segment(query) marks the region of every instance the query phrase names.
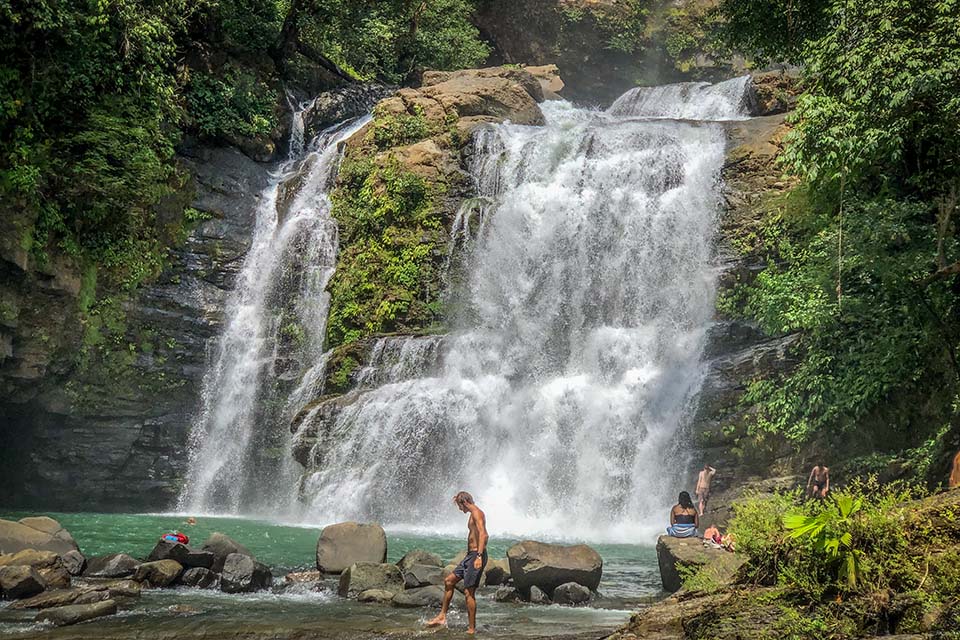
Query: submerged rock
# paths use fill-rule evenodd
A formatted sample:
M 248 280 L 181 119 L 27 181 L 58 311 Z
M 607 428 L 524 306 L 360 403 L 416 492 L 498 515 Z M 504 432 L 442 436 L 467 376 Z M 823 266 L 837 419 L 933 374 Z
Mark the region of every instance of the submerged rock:
M 399 569 L 404 572 L 414 565 L 420 565 L 440 567 L 442 568 L 444 565 L 441 559 L 438 555 L 420 549 L 416 549 L 406 553 L 397 563 Z
M 78 546 L 71 535 L 56 521 L 47 517 L 28 517 L 17 522 L 6 520 L 0 520 L 0 554 L 11 554 L 28 549 L 43 551 L 51 551 L 58 554 L 78 550 Z
M 47 585 L 43 578 L 33 567 L 22 565 L 0 567 L 0 592 L 5 598 L 12 599 L 27 598 L 43 591 Z
M 360 602 L 367 603 L 386 603 L 391 601 L 394 597 L 394 592 L 380 589 L 369 589 L 359 593 L 356 599 Z
M 344 522 L 325 527 L 318 540 L 316 554 L 317 570 L 326 573 L 341 573 L 356 563 L 382 563 L 386 562 L 387 544 L 385 532 L 380 525 L 371 523 L 365 524 L 353 522 Z
M 187 570 L 181 575 L 179 583 L 187 586 L 204 589 L 218 589 L 220 585 L 220 576 L 207 568 L 197 567 Z
M 180 576 L 183 571 L 183 566 L 177 561 L 170 559 L 166 559 L 143 563 L 137 567 L 133 575 L 133 579 L 138 582 L 145 583 L 151 587 L 159 588 L 169 586 Z
M 508 586 L 500 586 L 494 594 L 494 599 L 496 602 L 507 603 L 513 603 L 520 602 L 524 599 L 516 588 Z
M 209 566 L 214 572 L 221 573 L 227 557 L 232 554 L 239 554 L 254 558 L 254 556 L 247 548 L 233 540 L 229 537 L 222 533 L 214 532 L 201 546 L 202 551 L 213 553 L 213 562 Z
M 589 603 L 592 595 L 590 590 L 584 586 L 573 582 L 569 582 L 561 585 L 555 589 L 552 595 L 552 599 L 555 604 L 566 605 L 577 605 Z
M 267 566 L 258 562 L 251 556 L 239 553 L 232 553 L 226 557 L 220 581 L 220 590 L 229 593 L 250 592 L 268 588 L 272 585 L 272 574 Z
M 431 585 L 407 590 L 396 594 L 390 603 L 395 607 L 404 608 L 431 607 L 440 607 L 444 596 L 444 590 L 441 586 Z M 465 602 L 464 596 L 458 592 L 454 592 L 453 603 L 461 607 Z
M 87 559 L 87 566 L 83 574 L 84 577 L 116 578 L 129 576 L 133 574 L 136 568 L 140 563 L 130 555 L 121 553 L 99 556 Z
M 533 541 L 523 541 L 508 549 L 510 572 L 516 587 L 521 593 L 527 593 L 534 585 L 549 594 L 562 584 L 572 582 L 585 586 L 591 591 L 596 591 L 602 576 L 602 559 L 596 551 L 587 545 L 564 546 Z
M 104 616 L 116 614 L 117 610 L 117 603 L 113 600 L 103 600 L 105 601 L 89 604 L 74 604 L 41 611 L 36 617 L 37 622 L 50 622 L 57 626 L 65 626 Z
M 342 597 L 352 597 L 366 590 L 375 589 L 389 591 L 396 593 L 403 591 L 404 587 L 404 581 L 399 569 L 396 565 L 387 563 L 365 562 L 359 562 L 353 564 L 341 574 L 337 593 Z

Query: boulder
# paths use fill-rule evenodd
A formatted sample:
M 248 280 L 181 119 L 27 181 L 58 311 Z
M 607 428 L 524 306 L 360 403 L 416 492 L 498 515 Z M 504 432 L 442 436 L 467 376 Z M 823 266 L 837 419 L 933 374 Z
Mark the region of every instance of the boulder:
M 738 555 L 724 550 L 705 546 L 699 538 L 676 538 L 668 536 L 660 536 L 656 547 L 662 586 L 667 592 L 676 592 L 682 587 L 683 579 L 680 574 L 680 566 L 692 569 L 708 566 L 715 580 L 722 584 L 730 581 L 743 561 Z
M 146 562 L 138 566 L 133 575 L 133 580 L 142 583 L 146 583 L 149 587 L 160 588 L 171 585 L 183 572 L 183 566 L 177 561 L 170 559 L 164 559 L 150 562 Z
M 179 582 L 186 586 L 204 589 L 218 589 L 220 585 L 220 576 L 207 568 L 197 567 L 185 570 L 180 578 Z
M 365 562 L 359 562 L 351 565 L 341 574 L 338 589 L 338 594 L 343 597 L 351 597 L 370 589 L 377 589 L 398 593 L 404 590 L 404 581 L 399 569 L 396 565 L 387 563 Z
M 116 614 L 117 610 L 117 602 L 110 599 L 90 604 L 77 604 L 49 609 L 40 612 L 36 617 L 36 622 L 49 622 L 57 626 L 65 626 L 104 616 Z
M 111 578 L 127 577 L 133 574 L 139 562 L 128 554 L 119 553 L 89 558 L 83 574 L 84 577 Z
M 20 600 L 9 605 L 9 609 L 13 610 L 22 609 L 42 609 L 62 606 L 73 603 L 81 594 L 87 593 L 87 589 L 77 588 L 72 588 L 68 589 L 62 589 L 48 590 L 32 597 Z
M 506 586 L 501 586 L 496 591 L 494 595 L 494 599 L 496 602 L 507 603 L 514 603 L 522 601 L 522 595 L 514 587 Z
M 510 573 L 516 588 L 522 593 L 527 593 L 535 585 L 545 592 L 550 593 L 562 584 L 572 582 L 583 585 L 592 591 L 596 590 L 601 580 L 603 563 L 599 554 L 587 545 L 566 546 L 532 541 L 523 541 L 512 546 L 508 551 Z
M 405 572 L 410 567 L 414 565 L 422 565 L 439 567 L 443 568 L 444 564 L 438 555 L 422 550 L 416 549 L 407 553 L 397 562 L 397 566 L 400 568 L 401 572 Z
M 547 605 L 551 604 L 551 600 L 547 594 L 537 586 L 530 586 L 528 601 L 534 604 L 543 604 Z
M 421 565 L 417 564 L 410 567 L 402 573 L 406 590 L 431 585 L 441 585 L 444 581 L 444 572 L 442 568 L 438 566 Z
M 108 593 L 110 599 L 129 598 L 139 598 L 141 595 L 141 586 L 138 582 L 128 579 L 114 580 L 103 582 L 98 582 L 90 587 L 91 590 L 104 591 Z
M 147 559 L 149 561 L 168 560 L 174 560 L 184 567 L 190 568 L 194 567 L 211 568 L 214 563 L 215 557 L 213 552 L 208 550 L 195 550 L 184 544 L 168 541 L 160 540 L 151 552 Z
M 208 567 L 218 574 L 222 572 L 226 558 L 231 554 L 239 554 L 254 558 L 254 556 L 247 548 L 231 539 L 223 533 L 214 532 L 203 544 L 200 550 L 213 553 L 213 563 Z
M 41 592 L 47 587 L 43 578 L 33 567 L 22 565 L 0 567 L 0 592 L 5 598 L 12 599 L 27 598 Z
M 74 550 L 78 550 L 78 546 L 71 535 L 55 520 L 45 517 L 32 517 L 23 519 L 18 522 L 6 520 L 0 520 L 0 554 L 10 554 L 27 549 L 64 553 Z
M 272 575 L 268 567 L 258 562 L 251 556 L 240 553 L 232 553 L 227 556 L 224 563 L 220 581 L 220 590 L 229 593 L 250 592 L 268 588 L 272 585 Z
M 46 588 L 55 589 L 66 588 L 70 586 L 70 575 L 66 569 L 61 558 L 57 553 L 50 551 L 40 551 L 32 549 L 26 549 L 18 552 L 0 557 L 0 566 L 24 566 L 33 567 L 42 578 Z
M 349 567 L 356 563 L 386 563 L 387 545 L 385 532 L 379 524 L 364 524 L 353 522 L 344 522 L 325 527 L 318 540 L 316 554 L 317 570 L 326 573 L 342 573 Z
M 488 559 L 484 574 L 484 582 L 486 586 L 495 586 L 507 584 L 511 580 L 509 563 L 509 559 Z
M 559 585 L 552 594 L 552 599 L 555 604 L 564 605 L 579 605 L 588 603 L 591 598 L 591 591 L 582 585 L 574 582 Z
M 357 599 L 359 602 L 368 603 L 386 603 L 391 601 L 395 595 L 393 592 L 379 589 L 368 589 L 358 594 Z
M 434 585 L 407 590 L 396 594 L 390 603 L 395 607 L 404 608 L 431 607 L 439 607 L 442 603 L 444 592 L 444 588 Z M 465 603 L 464 596 L 458 592 L 454 592 L 452 603 L 462 607 Z
M 73 550 L 60 555 L 64 567 L 71 576 L 76 576 L 81 575 L 86 566 L 86 559 L 78 550 Z
M 90 604 L 110 599 L 110 593 L 106 590 L 87 590 L 78 595 L 78 597 L 74 600 L 72 604 Z

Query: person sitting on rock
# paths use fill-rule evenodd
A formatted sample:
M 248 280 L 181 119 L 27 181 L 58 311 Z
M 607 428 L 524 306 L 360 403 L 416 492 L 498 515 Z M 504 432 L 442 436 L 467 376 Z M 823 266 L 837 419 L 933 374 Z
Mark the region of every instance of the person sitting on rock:
M 722 544 L 722 536 L 719 530 L 716 526 L 712 525 L 706 529 L 704 533 L 704 542 L 709 541 L 718 546 Z
M 829 469 L 821 464 L 817 464 L 812 468 L 807 483 L 806 492 L 807 498 L 812 497 L 821 500 L 827 497 L 830 486 Z
M 666 530 L 668 535 L 676 538 L 698 537 L 699 515 L 688 492 L 683 491 L 679 493 L 678 503 L 672 507 L 670 514 L 670 525 Z

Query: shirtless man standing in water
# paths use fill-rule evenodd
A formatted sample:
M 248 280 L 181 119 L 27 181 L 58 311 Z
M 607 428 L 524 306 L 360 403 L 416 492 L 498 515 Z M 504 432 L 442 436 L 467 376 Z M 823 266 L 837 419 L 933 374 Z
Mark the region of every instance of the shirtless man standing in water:
M 446 625 L 446 614 L 456 586 L 460 579 L 464 580 L 465 596 L 469 622 L 468 634 L 474 634 L 476 629 L 476 604 L 475 593 L 487 561 L 486 545 L 489 537 L 485 525 L 485 514 L 475 504 L 473 498 L 469 493 L 462 491 L 454 496 L 453 501 L 462 512 L 471 514 L 468 523 L 468 548 L 466 557 L 444 581 L 445 591 L 441 611 L 438 616 L 428 622 L 426 626 L 437 626 Z

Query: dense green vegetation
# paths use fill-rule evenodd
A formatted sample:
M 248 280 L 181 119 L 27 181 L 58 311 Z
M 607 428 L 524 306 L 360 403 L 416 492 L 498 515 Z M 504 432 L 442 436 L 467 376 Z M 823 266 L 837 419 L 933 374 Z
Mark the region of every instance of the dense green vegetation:
M 180 215 L 157 215 L 157 204 L 183 187 L 173 161 L 174 149 L 185 132 L 233 142 L 282 136 L 279 120 L 283 87 L 313 92 L 351 77 L 399 83 L 424 68 L 456 68 L 478 64 L 488 53 L 468 19 L 472 6 L 468 0 L 425 2 L 406 0 L 172 0 L 93 2 L 71 0 L 0 3 L 0 195 L 5 210 L 16 210 L 28 220 L 21 243 L 42 263 L 52 249 L 102 269 L 100 283 L 131 288 L 160 271 L 166 247 L 177 239 L 184 222 Z
M 960 506 L 954 493 L 926 499 L 924 490 L 905 485 L 878 486 L 873 480 L 838 491 L 831 500 L 802 502 L 798 493 L 749 496 L 737 505 L 730 529 L 747 561 L 736 577 L 738 585 L 762 588 L 746 592 L 738 606 L 761 608 L 775 601 L 776 613 L 769 627 L 787 637 L 859 637 L 865 634 L 936 632 L 955 638 L 958 609 L 956 595 L 960 589 L 960 566 L 957 545 L 960 540 Z M 706 581 L 692 577 L 691 584 L 710 589 Z
M 850 443 L 852 456 L 876 450 L 893 454 L 908 448 L 917 457 L 915 470 L 933 469 L 941 480 L 943 452 L 957 432 L 960 330 L 957 205 L 960 180 L 960 2 L 838 0 L 830 3 L 791 3 L 796 11 L 796 37 L 788 42 L 768 23 L 778 2 L 724 3 L 729 28 L 738 29 L 737 41 L 768 57 L 795 57 L 804 64 L 805 94 L 801 95 L 783 158 L 783 168 L 800 179 L 799 187 L 771 206 L 760 239 L 770 266 L 752 284 L 735 292 L 736 305 L 771 334 L 800 332 L 797 368 L 781 378 L 754 381 L 744 402 L 758 407 L 754 429 L 783 434 L 797 443 L 833 441 Z

